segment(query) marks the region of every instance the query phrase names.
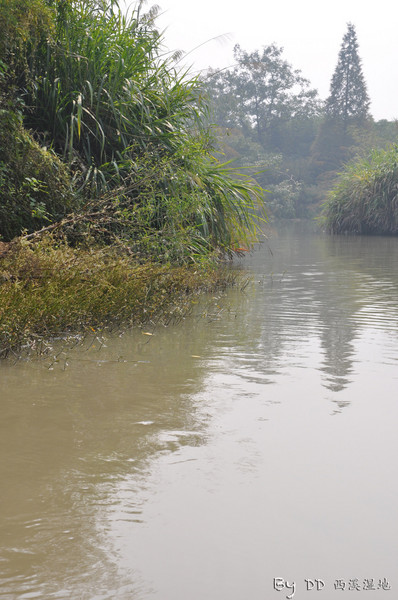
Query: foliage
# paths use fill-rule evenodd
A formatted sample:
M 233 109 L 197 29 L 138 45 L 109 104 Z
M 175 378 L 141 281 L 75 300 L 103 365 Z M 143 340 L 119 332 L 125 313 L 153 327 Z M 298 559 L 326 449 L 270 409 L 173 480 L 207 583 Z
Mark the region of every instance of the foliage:
M 354 24 L 348 23 L 346 35 L 344 35 L 338 58 L 338 62 L 331 81 L 330 94 L 326 102 L 326 116 L 331 119 L 342 121 L 345 130 L 349 123 L 360 123 L 366 121 L 369 117 L 369 107 L 370 103 L 362 70 L 361 63 L 358 53 L 358 44 Z
M 237 45 L 234 50 L 236 67 L 220 71 L 209 71 L 206 78 L 206 84 L 213 108 L 212 116 L 216 123 L 220 150 L 229 158 L 236 160 L 236 166 L 251 167 L 250 173 L 267 192 L 266 197 L 267 206 L 271 214 L 276 217 L 290 218 L 307 214 L 307 208 L 301 205 L 306 203 L 303 181 L 309 178 L 309 171 L 306 161 L 315 137 L 320 108 L 316 91 L 311 89 L 308 81 L 283 58 L 283 49 L 273 44 L 251 53 L 245 52 Z
M 111 246 L 85 249 L 73 248 L 59 237 L 48 234 L 37 240 L 20 239 L 3 246 L 3 252 L 0 258 L 0 358 L 19 351 L 23 345 L 40 350 L 40 343 L 51 336 L 96 331 L 108 326 L 142 325 L 153 319 L 166 321 L 180 318 L 189 311 L 192 305 L 192 295 L 224 288 L 237 280 L 237 274 L 230 271 L 226 272 L 217 267 L 173 267 L 151 263 L 139 264 L 130 256 L 125 247 Z
M 218 124 L 226 126 L 241 126 L 245 132 L 251 129 L 255 131 L 259 142 L 269 149 L 279 149 L 284 125 L 296 120 L 302 123 L 316 115 L 319 109 L 316 91 L 309 88 L 309 82 L 282 57 L 283 49 L 275 45 L 264 46 L 262 51 L 246 52 L 237 44 L 234 49 L 235 67 L 221 72 L 209 71 L 206 82 L 217 107 L 216 117 Z
M 184 80 L 184 74 L 176 74 L 170 59 L 160 59 L 160 37 L 154 26 L 155 9 L 145 15 L 141 14 L 142 1 L 127 18 L 113 1 L 101 10 L 97 3 L 87 0 L 76 0 L 71 4 L 57 3 L 57 32 L 56 45 L 48 44 L 38 50 L 37 62 L 40 62 L 40 72 L 36 77 L 34 93 L 25 95 L 25 102 L 32 107 L 26 118 L 26 125 L 48 137 L 56 150 L 76 168 L 81 170 L 82 184 L 91 186 L 91 191 L 99 192 L 130 169 L 131 162 L 149 149 L 160 158 L 165 153 L 174 152 L 189 135 L 195 122 L 200 118 L 200 90 L 196 80 Z
M 323 218 L 326 229 L 332 233 L 363 233 L 398 234 L 398 146 L 396 145 L 389 150 L 374 150 L 367 159 L 362 159 L 351 164 L 346 167 L 324 206 Z
M 319 126 L 318 133 L 311 150 L 311 163 L 310 167 L 313 178 L 316 178 L 320 175 L 323 179 L 326 175 L 328 179 L 335 178 L 342 165 L 352 159 L 358 151 L 358 148 L 354 142 L 353 133 L 353 127 L 345 128 L 342 121 L 325 118 Z
M 76 203 L 72 195 L 70 178 L 67 169 L 55 155 L 39 146 L 22 126 L 19 118 L 15 113 L 0 109 L 0 237 L 9 241 L 24 229 L 32 231 L 43 226 L 51 220 L 62 218 Z
M 374 122 L 374 140 L 372 140 L 372 145 L 375 147 L 387 147 L 392 145 L 397 142 L 398 136 L 398 120 L 388 121 L 387 119 L 383 119 L 378 121 Z
M 178 172 L 168 173 L 169 165 L 143 163 L 142 168 L 149 181 L 149 187 L 145 192 L 140 179 L 141 203 L 131 206 L 130 197 L 136 183 L 132 181 L 88 202 L 77 211 L 69 214 L 62 219 L 24 237 L 28 239 L 38 239 L 47 232 L 63 233 L 74 246 L 88 247 L 92 244 L 112 244 L 125 245 L 129 252 L 141 261 L 148 259 L 164 262 L 187 263 L 206 261 L 222 254 L 231 255 L 234 247 L 244 244 L 249 246 L 254 242 L 260 217 L 252 194 L 260 193 L 258 185 L 249 177 L 237 176 L 234 169 L 227 165 L 214 161 L 212 173 L 207 168 L 204 173 L 196 173 L 196 184 L 201 187 L 196 190 L 188 181 L 185 195 L 176 196 L 167 189 L 163 196 L 158 196 L 150 185 L 154 177 L 176 178 L 176 190 L 180 184 Z M 210 195 L 218 191 L 218 204 Z M 235 204 L 231 209 L 229 202 Z M 206 194 L 209 199 L 206 204 Z
M 312 211 L 310 205 L 320 201 L 304 182 L 307 178 L 307 162 L 305 157 L 288 156 L 267 150 L 259 143 L 246 135 L 238 128 L 231 129 L 218 127 L 217 131 L 220 151 L 240 168 L 246 169 L 265 191 L 265 198 L 269 215 L 276 218 L 304 218 L 309 216 Z
M 330 94 L 325 103 L 325 116 L 319 127 L 317 135 L 312 148 L 311 165 L 311 171 L 314 178 L 321 176 L 322 181 L 330 180 L 335 176 L 343 164 L 348 162 L 363 151 L 367 152 L 375 140 L 372 119 L 369 113 L 369 107 L 370 103 L 358 53 L 358 45 L 355 28 L 350 22 L 341 45 L 336 68 L 331 79 Z
M 34 63 L 37 50 L 47 40 L 51 39 L 54 32 L 54 13 L 44 0 L 31 0 L 27 2 L 23 0 L 0 0 L 0 73 L 3 73 L 3 78 L 0 78 L 0 91 L 7 91 L 7 95 L 11 95 L 17 89 L 29 87 L 33 83 L 32 74 L 35 69 Z
M 397 123 L 385 121 L 374 123 L 369 113 L 369 99 L 358 53 L 358 45 L 354 25 L 348 24 L 339 55 L 336 69 L 331 80 L 330 95 L 322 110 L 314 92 L 300 73 L 283 60 L 282 49 L 273 44 L 253 53 L 244 52 L 238 45 L 235 49 L 235 67 L 219 71 L 209 70 L 206 80 L 206 85 L 213 103 L 212 117 L 216 123 L 220 151 L 239 166 L 253 166 L 250 172 L 260 185 L 269 192 L 266 196 L 267 207 L 272 217 L 307 217 L 319 210 L 327 192 L 331 189 L 343 165 L 361 156 L 368 156 L 370 148 L 386 148 L 397 140 Z
M 129 243 L 167 259 L 211 252 L 217 247 L 228 253 L 236 242 L 250 242 L 256 229 L 255 214 L 262 197 L 260 187 L 227 165 L 220 165 L 212 154 L 212 136 L 205 122 L 207 108 L 199 79 L 177 70 L 172 57 L 162 54 L 162 40 L 155 26 L 156 6 L 144 15 L 141 0 L 127 16 L 120 10 L 116 1 L 100 2 L 93 0 L 35 0 L 29 10 L 41 10 L 49 22 L 46 36 L 42 25 L 46 20 L 33 20 L 30 29 L 20 15 L 20 0 L 11 0 L 13 8 L 11 23 L 2 56 L 20 56 L 13 68 L 13 99 L 19 102 L 24 124 L 42 146 L 51 147 L 68 167 L 73 177 L 72 186 L 81 208 L 96 205 L 100 214 L 105 200 L 108 208 L 103 240 L 111 239 L 118 231 Z M 53 221 L 63 216 L 62 210 L 49 210 L 44 198 L 52 194 L 44 174 L 27 174 L 21 180 L 4 184 L 11 195 L 23 199 L 18 214 L 12 215 L 13 226 L 8 226 L 4 234 L 9 238 L 24 228 L 30 230 L 41 227 L 46 219 Z M 4 161 L 4 170 L 18 160 L 10 154 Z M 176 249 L 169 248 L 173 239 L 178 240 Z M 113 207 L 115 218 L 108 216 Z

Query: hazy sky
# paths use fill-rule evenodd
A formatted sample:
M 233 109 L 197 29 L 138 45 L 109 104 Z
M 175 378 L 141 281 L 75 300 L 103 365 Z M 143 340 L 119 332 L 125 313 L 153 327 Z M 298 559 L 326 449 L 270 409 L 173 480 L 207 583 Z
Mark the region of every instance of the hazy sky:
M 255 0 L 154 0 L 147 0 L 146 9 L 156 2 L 161 7 L 161 14 L 157 22 L 159 28 L 165 31 L 165 41 L 171 50 L 181 49 L 190 54 L 185 58 L 194 71 L 208 67 L 225 67 L 233 63 L 233 47 L 237 42 L 246 50 L 258 49 L 273 42 L 284 48 L 283 57 L 302 73 L 318 91 L 322 100 L 328 96 L 330 81 L 337 62 L 338 52 L 349 20 L 355 25 L 363 71 L 371 100 L 371 113 L 376 120 L 398 118 L 398 4 L 393 0 L 334 0 L 328 3 L 317 0 L 275 0 L 266 2 Z M 208 41 L 217 36 L 221 36 L 220 40 Z M 196 50 L 192 50 L 205 42 L 203 46 Z

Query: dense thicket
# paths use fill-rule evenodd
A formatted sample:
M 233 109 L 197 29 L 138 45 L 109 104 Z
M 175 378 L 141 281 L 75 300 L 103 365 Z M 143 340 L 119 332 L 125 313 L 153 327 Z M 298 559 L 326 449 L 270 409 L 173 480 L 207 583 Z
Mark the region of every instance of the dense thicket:
M 254 213 L 262 195 L 258 185 L 213 157 L 211 132 L 205 121 L 207 107 L 199 80 L 177 70 L 172 56 L 164 55 L 161 38 L 155 26 L 156 8 L 144 14 L 142 0 L 126 17 L 115 0 L 100 2 L 93 0 L 0 0 L 0 25 L 3 35 L 0 44 L 0 98 L 1 106 L 0 193 L 1 235 L 7 240 L 25 229 L 32 231 L 60 218 L 72 207 L 79 212 L 87 211 L 86 229 L 92 234 L 93 215 L 102 220 L 94 229 L 106 238 L 113 235 L 123 236 L 137 252 L 178 259 L 191 258 L 217 248 L 227 251 L 256 232 Z M 77 219 L 82 229 L 83 219 Z
M 51 219 L 60 220 L 77 207 L 77 201 L 72 192 L 70 175 L 66 166 L 56 155 L 43 149 L 22 126 L 20 116 L 13 112 L 0 109 L 0 236 L 6 240 L 10 240 L 21 233 L 25 229 L 32 231 L 47 225 Z

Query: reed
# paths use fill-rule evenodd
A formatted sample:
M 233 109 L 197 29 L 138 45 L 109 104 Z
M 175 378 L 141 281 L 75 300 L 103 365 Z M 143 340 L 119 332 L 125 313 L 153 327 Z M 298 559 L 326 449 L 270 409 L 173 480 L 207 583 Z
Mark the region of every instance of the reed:
M 387 150 L 374 150 L 368 158 L 359 160 L 347 166 L 340 176 L 336 186 L 329 195 L 328 199 L 324 205 L 322 220 L 327 230 L 332 233 L 377 234 L 398 234 L 398 146 L 396 145 Z
M 220 164 L 212 154 L 213 138 L 208 123 L 207 102 L 200 79 L 178 69 L 175 57 L 163 52 L 161 36 L 156 28 L 156 7 L 143 13 L 143 1 L 138 2 L 128 15 L 123 13 L 115 0 L 100 2 L 93 0 L 36 0 L 25 8 L 27 12 L 42 6 L 46 18 L 53 17 L 46 36 L 43 32 L 42 20 L 38 31 L 23 30 L 28 41 L 20 44 L 17 74 L 13 78 L 15 95 L 21 102 L 24 124 L 41 144 L 55 152 L 68 167 L 72 177 L 72 189 L 81 206 L 98 199 L 100 203 L 110 191 L 118 190 L 119 195 L 114 197 L 115 210 L 124 210 L 131 223 L 129 242 L 136 244 L 147 237 L 148 230 L 159 233 L 157 239 L 187 239 L 193 255 L 212 252 L 216 247 L 229 253 L 236 244 L 249 244 L 258 231 L 258 212 L 263 203 L 263 191 L 248 177 L 242 176 L 228 164 Z M 10 0 L 8 15 L 14 6 L 14 20 L 21 19 L 20 0 Z M 0 61 L 9 60 L 15 42 L 0 49 Z M 29 232 L 44 225 L 28 217 L 25 226 Z M 46 216 L 52 222 L 59 216 L 48 210 Z M 38 183 L 47 186 L 45 175 Z M 164 253 L 169 253 L 169 244 L 165 245 Z

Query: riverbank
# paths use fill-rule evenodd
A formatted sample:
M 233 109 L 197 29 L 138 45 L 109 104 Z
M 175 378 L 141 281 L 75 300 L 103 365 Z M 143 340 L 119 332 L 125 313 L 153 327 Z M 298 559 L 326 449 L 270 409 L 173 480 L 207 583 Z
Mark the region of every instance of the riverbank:
M 179 68 L 179 56 L 166 53 L 156 24 L 157 6 L 144 13 L 140 1 L 126 15 L 113 0 L 103 3 L 84 0 L 53 2 L 36 0 L 25 6 L 14 0 L 0 6 L 0 29 L 4 34 L 0 41 L 0 357 L 19 353 L 25 347 L 39 350 L 44 339 L 108 327 L 142 324 L 150 320 L 176 318 L 188 312 L 193 295 L 229 285 L 237 275 L 222 268 L 224 260 L 254 245 L 264 221 L 264 191 L 252 177 L 236 169 L 217 152 L 216 135 L 210 121 L 210 100 L 200 77 Z
M 188 313 L 197 295 L 206 292 L 223 289 L 238 282 L 240 272 L 209 262 L 197 265 L 181 266 L 151 262 L 139 263 L 136 257 L 130 255 L 126 247 L 109 246 L 84 249 L 71 247 L 64 242 L 57 242 L 49 235 L 35 243 L 22 239 L 10 245 L 3 245 L 0 260 L 0 359 L 12 354 L 18 357 L 23 349 L 34 350 L 40 353 L 44 342 L 52 338 L 103 330 L 105 328 L 139 326 L 152 321 L 168 322 L 182 317 Z

